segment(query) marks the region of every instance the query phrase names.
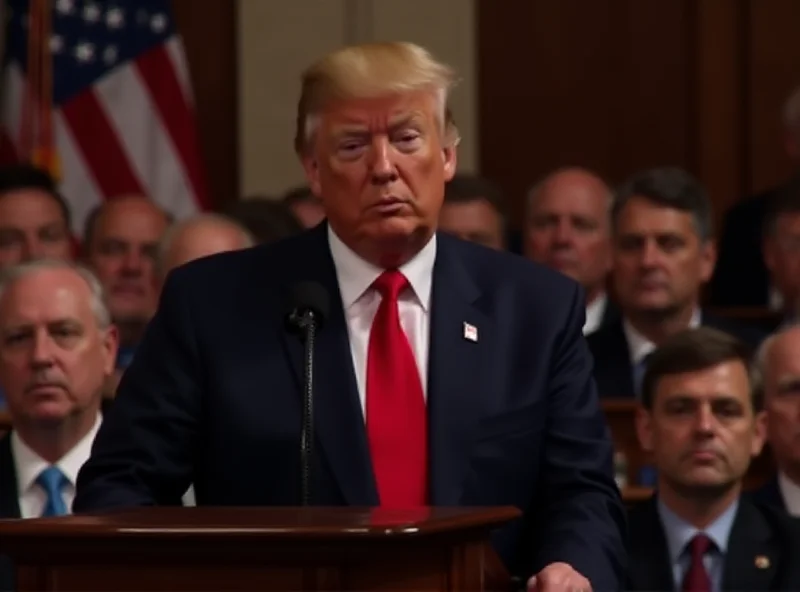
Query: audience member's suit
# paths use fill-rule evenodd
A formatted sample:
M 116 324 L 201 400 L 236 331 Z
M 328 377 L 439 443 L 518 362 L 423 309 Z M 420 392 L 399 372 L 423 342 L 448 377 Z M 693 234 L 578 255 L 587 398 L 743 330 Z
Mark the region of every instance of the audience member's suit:
M 0 519 L 9 518 L 21 518 L 17 494 L 17 481 L 13 463 L 9 433 L 0 438 Z M 8 557 L 0 555 L 0 591 L 14 590 L 14 580 L 13 567 Z
M 763 259 L 762 242 L 762 228 L 769 201 L 777 194 L 778 189 L 774 189 L 749 198 L 730 208 L 725 217 L 719 244 L 719 257 L 711 283 L 711 305 L 722 307 L 745 306 L 766 307 L 769 303 L 770 278 Z
M 800 590 L 800 520 L 788 517 L 773 509 L 741 496 L 728 540 L 728 547 L 724 559 L 721 588 L 724 592 L 733 591 Z M 639 504 L 629 510 L 629 569 L 627 591 L 672 591 L 676 589 L 666 536 L 654 498 Z
M 623 321 L 620 319 L 587 336 L 587 340 L 594 359 L 594 375 L 600 397 L 635 397 L 635 391 L 630 352 L 623 326 Z M 738 338 L 756 348 L 765 335 L 756 328 L 741 324 L 701 312 L 701 324 L 721 330 Z
M 782 511 L 787 511 L 786 504 L 779 486 L 777 475 L 776 475 L 760 488 L 752 492 L 751 498 L 759 502 L 781 510 Z

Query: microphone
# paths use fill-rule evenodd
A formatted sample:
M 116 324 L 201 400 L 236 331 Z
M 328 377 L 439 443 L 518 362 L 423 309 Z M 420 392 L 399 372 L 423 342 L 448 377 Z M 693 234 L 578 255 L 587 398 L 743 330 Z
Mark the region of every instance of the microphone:
M 308 506 L 311 501 L 311 468 L 313 452 L 313 428 L 314 352 L 316 334 L 322 327 L 329 311 L 329 299 L 327 290 L 321 284 L 311 281 L 304 281 L 293 286 L 290 293 L 291 308 L 286 322 L 290 330 L 299 336 L 304 345 L 303 384 L 303 399 L 300 460 L 301 464 L 301 505 Z

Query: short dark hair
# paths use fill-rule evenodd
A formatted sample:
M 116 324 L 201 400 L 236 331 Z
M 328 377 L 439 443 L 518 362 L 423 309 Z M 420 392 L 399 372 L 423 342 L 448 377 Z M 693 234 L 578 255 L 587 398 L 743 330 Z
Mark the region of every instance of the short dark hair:
M 486 178 L 476 175 L 461 174 L 453 177 L 445 186 L 444 204 L 467 203 L 482 200 L 487 202 L 496 211 L 504 226 L 506 219 L 506 209 L 503 194 L 498 185 Z
M 660 167 L 646 170 L 638 173 L 629 178 L 616 190 L 612 214 L 612 227 L 616 228 L 619 214 L 632 198 L 641 198 L 660 206 L 692 214 L 696 230 L 701 240 L 706 241 L 712 238 L 714 233 L 712 206 L 707 194 L 701 183 L 685 170 L 674 167 Z
M 228 203 L 223 209 L 223 213 L 243 226 L 253 235 L 259 244 L 267 244 L 301 233 L 303 229 L 284 202 L 272 200 L 254 198 Z
M 669 338 L 653 352 L 649 359 L 643 380 L 641 400 L 643 406 L 649 410 L 653 407 L 658 383 L 664 376 L 705 370 L 726 362 L 739 361 L 744 365 L 749 377 L 753 356 L 752 348 L 740 340 L 724 332 L 708 327 L 700 327 L 683 331 Z M 751 400 L 754 411 L 761 411 L 763 404 L 763 400 L 758 391 L 751 384 Z
M 60 210 L 67 228 L 71 227 L 71 211 L 64 197 L 59 193 L 55 179 L 45 169 L 26 163 L 0 167 L 0 199 L 4 194 L 22 190 L 39 190 L 51 197 L 56 203 Z
M 777 192 L 768 199 L 767 208 L 763 223 L 763 237 L 773 236 L 776 232 L 778 219 L 783 215 L 790 214 L 800 214 L 800 174 L 785 185 L 780 188 Z

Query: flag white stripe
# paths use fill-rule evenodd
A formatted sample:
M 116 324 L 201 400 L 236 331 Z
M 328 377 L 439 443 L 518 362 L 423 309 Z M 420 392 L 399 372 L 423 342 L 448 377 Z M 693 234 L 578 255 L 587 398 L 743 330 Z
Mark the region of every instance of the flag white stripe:
M 174 34 L 166 44 L 166 51 L 170 59 L 174 69 L 185 99 L 188 105 L 194 107 L 194 98 L 191 83 L 190 71 L 184 50 L 182 40 L 180 36 Z
M 70 206 L 72 217 L 73 234 L 82 237 L 86 218 L 91 211 L 103 201 L 103 197 L 94 177 L 83 158 L 81 153 L 69 127 L 66 123 L 60 110 L 55 110 L 54 115 L 55 136 L 61 177 L 60 189 Z
M 96 84 L 94 91 L 106 112 L 132 167 L 151 198 L 173 214 L 178 220 L 193 214 L 198 210 L 196 201 L 181 161 L 167 130 L 160 124 L 157 107 L 153 102 L 147 89 L 137 70 L 130 66 L 124 66 Z
M 20 123 L 22 119 L 22 109 L 24 85 L 22 72 L 17 64 L 13 62 L 6 68 L 4 80 L 2 112 L 2 121 L 9 138 L 18 150 L 21 137 L 20 139 Z

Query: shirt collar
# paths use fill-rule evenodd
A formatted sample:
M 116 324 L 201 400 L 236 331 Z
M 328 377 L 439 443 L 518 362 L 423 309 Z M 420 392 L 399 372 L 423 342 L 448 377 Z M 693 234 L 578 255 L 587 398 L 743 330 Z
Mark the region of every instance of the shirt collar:
M 583 328 L 583 333 L 586 334 L 596 331 L 601 325 L 608 301 L 606 293 L 602 293 L 592 300 L 586 307 L 585 322 Z
M 726 554 L 729 537 L 738 508 L 739 502 L 738 497 L 721 515 L 704 530 L 698 529 L 678 516 L 665 505 L 662 500 L 658 499 L 658 510 L 664 530 L 672 565 L 677 562 L 685 551 L 688 544 L 697 534 L 705 534 L 713 541 L 718 551 L 722 554 Z
M 26 444 L 19 436 L 18 432 L 12 430 L 10 442 L 16 470 L 18 493 L 20 497 L 33 486 L 40 473 L 50 465 Z M 101 416 L 99 413 L 94 424 L 87 434 L 68 452 L 56 464 L 74 488 L 79 470 L 89 457 L 93 443 L 101 422 Z
M 788 513 L 793 516 L 800 516 L 800 484 L 798 484 L 789 479 L 783 472 L 779 471 L 778 474 L 778 487 L 787 509 Z
M 328 237 L 331 253 L 336 270 L 343 305 L 346 310 L 355 304 L 385 270 L 365 261 L 347 246 L 328 225 Z M 398 268 L 407 279 L 418 301 L 425 311 L 429 310 L 433 270 L 437 248 L 435 233 L 422 250 L 413 258 Z
M 636 366 L 643 358 L 651 353 L 656 349 L 656 345 L 634 328 L 627 318 L 623 318 L 623 328 L 629 350 L 631 366 Z M 701 326 L 702 317 L 700 309 L 696 308 L 693 313 L 687 329 L 693 329 Z

